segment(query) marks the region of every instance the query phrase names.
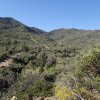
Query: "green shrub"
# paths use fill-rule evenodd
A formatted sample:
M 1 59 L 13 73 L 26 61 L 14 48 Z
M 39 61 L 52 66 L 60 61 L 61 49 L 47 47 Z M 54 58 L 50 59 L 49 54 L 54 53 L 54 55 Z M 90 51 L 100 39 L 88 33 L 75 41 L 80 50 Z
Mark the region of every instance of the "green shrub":
M 10 70 L 17 73 L 21 73 L 22 69 L 22 68 L 25 66 L 19 63 L 15 64 L 17 63 L 14 63 L 9 66 Z
M 46 53 L 42 52 L 41 52 L 37 55 L 37 59 L 35 65 L 39 67 L 45 67 L 47 57 Z
M 0 52 L 0 61 L 1 61 L 7 58 L 7 53 L 6 52 L 2 52 L 1 54 Z
M 92 75 L 96 76 L 100 76 L 100 72 L 99 74 L 100 70 L 100 49 L 98 48 L 91 50 L 88 54 L 84 55 L 82 59 L 81 58 L 77 65 L 77 74 L 81 75 L 85 74 L 86 76 L 86 74 L 91 76 Z
M 78 79 L 78 80 L 81 84 L 81 86 L 86 88 L 87 92 L 85 92 L 84 93 L 88 95 L 87 93 L 89 93 L 91 90 L 92 95 L 94 96 L 93 90 L 97 91 L 98 92 L 94 95 L 98 95 L 98 94 L 100 91 L 100 48 L 96 48 L 94 49 L 89 51 L 89 53 L 87 53 L 87 54 L 83 56 L 84 57 L 80 59 L 80 62 L 79 60 L 76 68 L 76 75 Z M 93 100 L 95 100 L 94 98 Z
M 47 96 L 45 97 L 53 95 L 53 83 L 49 82 L 48 82 L 41 80 L 39 82 L 39 80 L 36 82 L 30 87 L 25 91 L 28 93 L 34 94 L 33 95 L 38 97 L 43 96 Z
M 53 67 L 56 63 L 56 59 L 52 57 L 48 57 L 46 61 L 46 65 L 44 66 L 49 67 Z

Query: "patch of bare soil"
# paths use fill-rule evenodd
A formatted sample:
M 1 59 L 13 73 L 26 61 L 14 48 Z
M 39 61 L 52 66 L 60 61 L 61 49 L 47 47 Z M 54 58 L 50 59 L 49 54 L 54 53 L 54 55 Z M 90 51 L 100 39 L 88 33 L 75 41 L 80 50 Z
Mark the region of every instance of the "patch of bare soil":
M 13 54 L 11 55 L 1 62 L 0 63 L 0 67 L 9 67 L 10 64 L 12 64 L 12 58 L 16 57 L 17 56 L 21 54 L 19 53 L 15 53 L 17 54 Z

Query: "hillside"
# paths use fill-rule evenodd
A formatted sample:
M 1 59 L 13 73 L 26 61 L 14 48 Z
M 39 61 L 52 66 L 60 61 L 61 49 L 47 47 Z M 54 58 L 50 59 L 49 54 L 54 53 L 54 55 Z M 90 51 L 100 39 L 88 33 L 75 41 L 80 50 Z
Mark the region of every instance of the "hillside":
M 41 34 L 44 32 L 42 31 L 40 32 L 40 29 L 36 29 L 36 28 L 33 29 L 23 24 L 18 21 L 14 20 L 16 19 L 10 18 L 0 18 L 0 28 L 1 26 L 0 35 L 1 38 L 0 39 L 1 43 L 0 44 L 4 46 L 0 46 L 1 49 L 0 50 L 5 49 L 4 47 L 8 47 L 10 50 L 9 46 L 13 48 L 13 47 L 16 48 L 19 46 L 20 46 L 20 47 L 24 45 L 24 46 L 28 46 L 29 48 L 33 48 L 33 47 L 45 44 L 48 42 L 49 45 L 49 39 L 43 36 L 43 35 L 38 35 L 38 32 L 42 33 Z M 47 42 L 45 42 L 46 40 Z M 7 49 L 6 51 L 8 51 Z M 34 46 L 33 45 L 34 43 Z
M 90 46 L 94 46 L 99 44 L 100 38 L 100 31 L 98 30 L 86 30 L 72 29 L 57 29 L 59 30 L 54 30 L 50 32 L 48 33 L 50 34 L 48 34 L 50 38 L 55 40 L 58 44 L 69 45 L 80 48 L 81 49 L 88 49 L 92 47 Z
M 32 98 L 34 98 L 33 100 L 99 100 L 100 98 L 100 65 L 99 67 L 100 61 L 100 48 L 99 44 L 100 38 L 100 31 L 98 30 L 90 30 L 68 29 L 62 29 L 54 30 L 50 32 L 47 32 L 37 28 L 33 27 L 29 27 L 18 21 L 12 18 L 8 17 L 4 18 L 0 18 L 0 100 L 5 100 L 13 98 L 18 98 L 18 100 L 32 100 Z

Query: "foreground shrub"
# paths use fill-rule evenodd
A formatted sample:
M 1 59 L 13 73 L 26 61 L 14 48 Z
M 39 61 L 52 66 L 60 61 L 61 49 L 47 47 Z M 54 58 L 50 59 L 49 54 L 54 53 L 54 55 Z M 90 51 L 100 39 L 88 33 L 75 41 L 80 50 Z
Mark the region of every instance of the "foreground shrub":
M 59 100 L 98 100 L 96 99 L 95 99 L 91 93 L 87 91 L 84 87 L 80 87 L 78 90 L 77 88 L 71 89 L 71 87 L 62 86 L 56 85 L 54 91 L 55 89 L 55 96 L 58 97 Z
M 76 68 L 76 74 L 77 78 L 81 85 L 81 87 L 85 87 L 85 90 L 83 94 L 84 94 L 83 97 L 87 99 L 89 95 L 92 95 L 92 99 L 89 100 L 98 100 L 100 99 L 100 96 L 99 99 L 97 99 L 97 98 L 100 93 L 100 48 L 96 48 L 92 50 L 91 50 L 79 60 Z
M 46 97 L 54 95 L 53 94 L 53 84 L 50 82 L 48 82 L 41 80 L 39 81 L 38 81 L 26 90 L 27 94 L 28 93 L 34 94 L 33 95 L 38 97 L 45 96 Z
M 86 76 L 86 74 L 90 76 L 94 75 L 96 78 L 96 76 L 100 76 L 100 49 L 98 48 L 96 49 L 94 49 L 90 51 L 87 55 L 84 55 L 82 59 L 78 62 L 77 73 L 79 75 L 81 75 L 85 74 Z
M 55 92 L 55 96 L 58 97 L 59 100 L 71 100 L 72 99 L 72 95 L 71 91 L 69 91 L 67 87 L 63 86 L 56 85 L 54 90 Z

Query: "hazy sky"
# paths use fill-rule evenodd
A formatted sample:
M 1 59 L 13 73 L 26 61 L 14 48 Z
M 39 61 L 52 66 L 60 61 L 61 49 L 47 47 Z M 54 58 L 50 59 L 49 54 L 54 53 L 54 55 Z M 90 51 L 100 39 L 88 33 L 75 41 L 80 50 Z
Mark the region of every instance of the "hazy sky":
M 43 29 L 47 31 L 49 31 L 53 29 L 62 28 L 72 28 L 89 29 L 100 29 L 100 0 L 0 0 L 0 17 L 12 17 L 22 22 L 27 25 L 32 26 Z

